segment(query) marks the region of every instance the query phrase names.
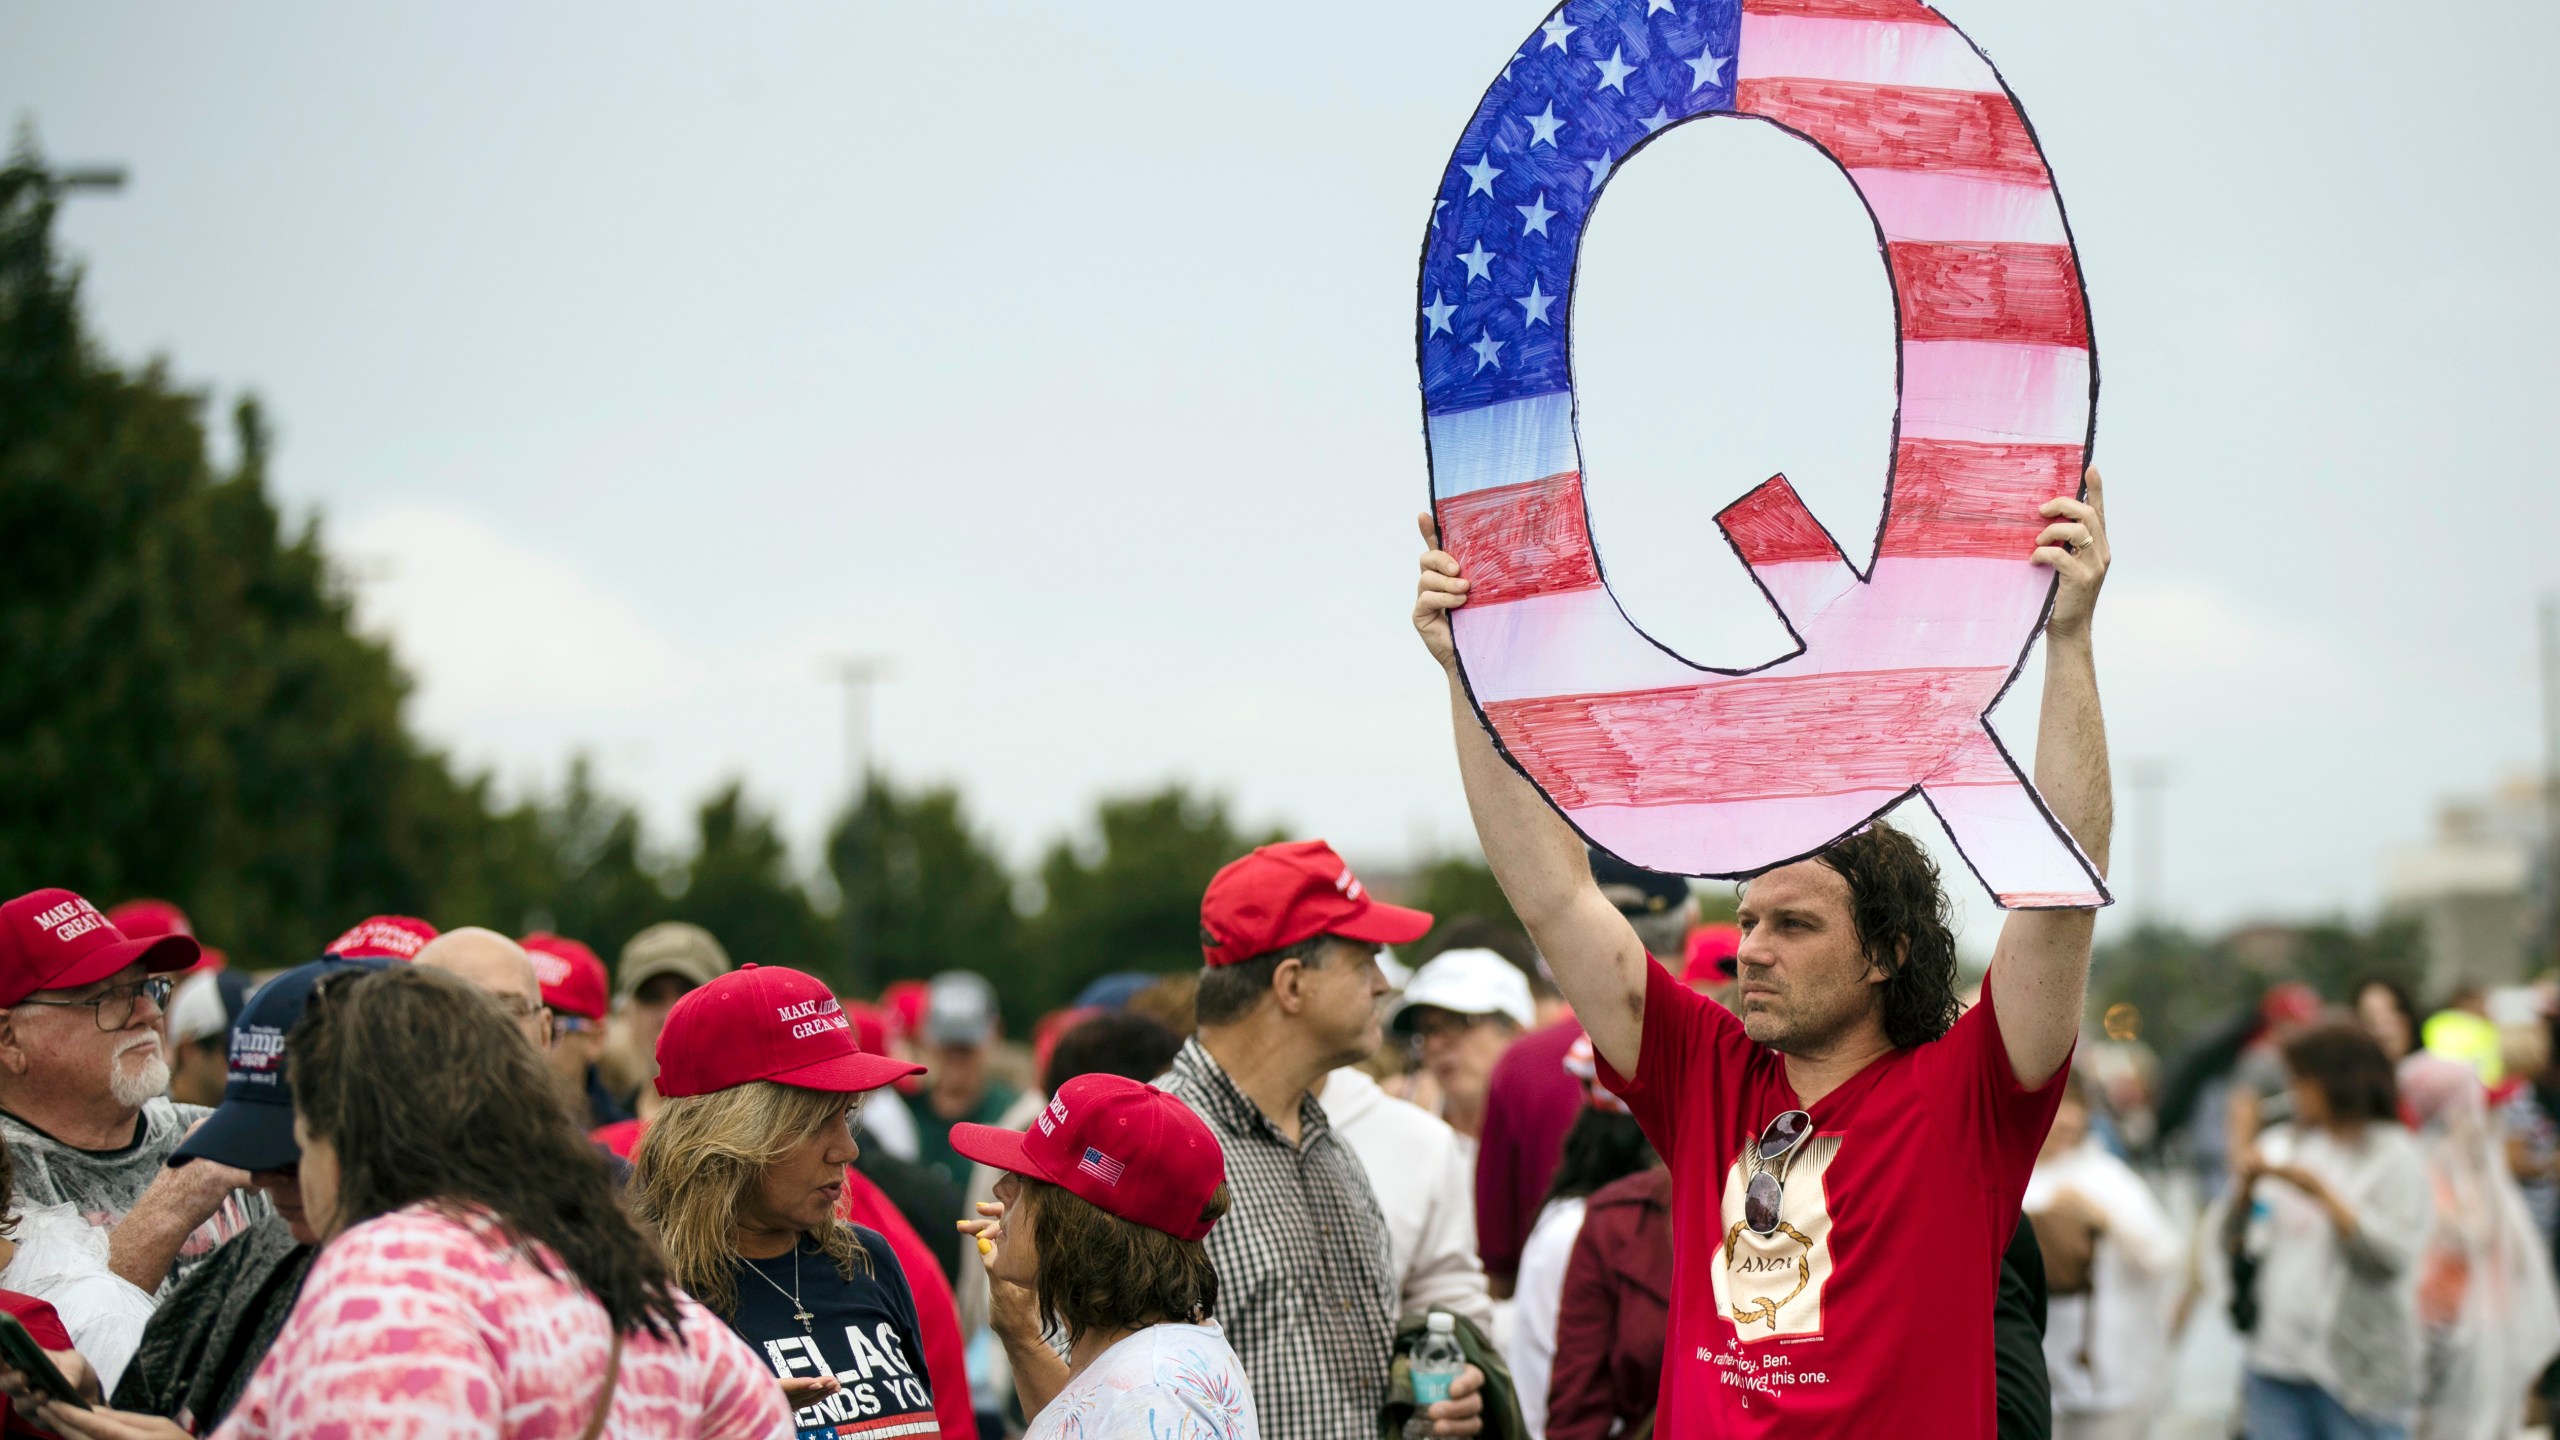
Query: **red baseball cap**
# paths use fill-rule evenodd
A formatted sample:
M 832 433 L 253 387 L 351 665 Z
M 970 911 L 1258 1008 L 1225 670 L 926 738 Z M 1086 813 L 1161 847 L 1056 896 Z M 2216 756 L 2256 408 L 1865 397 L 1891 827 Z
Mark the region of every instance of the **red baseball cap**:
M 0 905 L 0 1005 L 15 1005 L 38 990 L 75 988 L 101 981 L 136 963 L 152 974 L 185 970 L 196 962 L 201 950 L 194 938 L 178 933 L 130 939 L 85 899 L 66 889 L 48 888 L 27 893 Z
M 520 942 L 535 967 L 544 1005 L 553 1011 L 601 1022 L 607 1013 L 610 978 L 606 966 L 590 947 L 578 941 L 546 932 L 536 932 Z
M 884 988 L 878 1002 L 891 1027 L 892 1038 L 912 1038 L 921 1031 L 929 988 L 924 980 L 906 979 L 893 982 Z
M 324 950 L 324 957 L 343 959 L 379 959 L 408 962 L 439 935 L 437 928 L 424 920 L 400 915 L 377 915 L 360 922 L 339 937 Z
M 122 902 L 105 912 L 107 920 L 129 939 L 153 938 L 167 934 L 194 935 L 192 924 L 181 908 L 165 900 L 145 898 Z
M 1226 1175 L 1222 1148 L 1206 1124 L 1183 1101 L 1144 1083 L 1105 1073 L 1091 1073 L 1068 1080 L 1024 1132 L 965 1122 L 951 1126 L 950 1143 L 962 1156 L 1006 1171 L 1054 1183 L 1114 1215 L 1185 1241 L 1201 1241 L 1213 1225 L 1202 1213 Z
M 672 1099 L 708 1094 L 758 1080 L 832 1093 L 856 1093 L 881 1087 L 923 1070 L 921 1066 L 862 1051 L 839 999 L 818 979 L 790 968 L 757 966 L 751 962 L 685 994 L 669 1011 L 656 1046 L 658 1094 Z
M 1434 923 L 1429 913 L 1375 901 L 1332 848 L 1321 839 L 1263 846 L 1220 869 L 1204 893 L 1201 916 L 1206 963 L 1213 967 L 1238 963 L 1324 934 L 1374 944 L 1405 944 L 1421 939 Z
M 878 1006 L 859 1001 L 844 1002 L 844 1007 L 850 1017 L 857 1045 L 868 1054 L 883 1055 L 888 1053 L 890 1016 Z
M 1738 925 L 1720 922 L 1703 924 L 1692 929 L 1687 938 L 1684 977 L 1691 986 L 1711 986 L 1738 974 L 1738 953 L 1741 936 Z

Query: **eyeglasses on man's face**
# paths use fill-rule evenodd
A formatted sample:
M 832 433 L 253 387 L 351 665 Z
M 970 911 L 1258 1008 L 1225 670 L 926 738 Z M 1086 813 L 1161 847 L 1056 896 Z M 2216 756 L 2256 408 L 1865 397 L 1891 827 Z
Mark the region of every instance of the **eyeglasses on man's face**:
M 105 986 L 82 998 L 54 1000 L 28 997 L 19 1004 L 69 1009 L 90 1008 L 99 1030 L 110 1033 L 124 1029 L 133 1022 L 140 1001 L 147 998 L 156 1011 L 164 1011 L 174 988 L 174 980 L 166 976 L 148 976 L 141 980 Z

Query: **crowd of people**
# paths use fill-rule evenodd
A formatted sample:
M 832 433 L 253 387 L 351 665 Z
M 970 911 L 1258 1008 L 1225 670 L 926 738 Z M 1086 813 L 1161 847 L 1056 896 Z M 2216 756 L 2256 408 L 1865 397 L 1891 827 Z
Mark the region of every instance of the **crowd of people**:
M 1846 1435 L 2142 1437 L 2163 1405 L 2179 1327 L 2224 1312 L 2247 1348 L 2234 1431 L 2259 1439 L 2489 1440 L 2560 1390 L 2552 1228 L 2560 1216 L 2560 1063 L 2484 1044 L 2467 998 L 2430 1017 L 2386 981 L 2337 1000 L 2281 988 L 2237 1031 L 2183 1130 L 2210 1203 L 2191 1215 L 2162 1202 L 2156 1123 L 2126 1106 L 2127 1076 L 2080 1040 L 2092 928 L 2086 910 L 2013 911 L 1977 984 L 1961 978 L 1937 868 L 1909 836 L 1880 822 L 1743 885 L 1732 923 L 1703 923 L 1693 885 L 1591 851 L 1489 743 L 1457 675 L 1448 624 L 1467 588 L 1456 558 L 1427 545 L 1414 623 L 1449 675 L 1460 768 L 1487 857 L 1521 924 L 1425 914 L 1375 897 L 1322 840 L 1265 845 L 1219 871 L 1201 898 L 1198 971 L 1108 976 L 1011 1043 L 995 988 L 959 970 L 859 998 L 681 922 L 644 929 L 608 964 L 578 938 L 372 916 L 312 957 L 224 957 L 158 900 L 100 909 L 57 887 L 0 906 L 0 1311 L 44 1356 L 0 1351 L 8 1430 L 65 1436 L 1034 1437 L 1038 1440 Z M 2036 557 L 2056 570 L 2037 785 L 2095 863 L 2106 862 L 2109 784 L 2088 629 L 2107 554 L 2097 508 L 2050 501 Z

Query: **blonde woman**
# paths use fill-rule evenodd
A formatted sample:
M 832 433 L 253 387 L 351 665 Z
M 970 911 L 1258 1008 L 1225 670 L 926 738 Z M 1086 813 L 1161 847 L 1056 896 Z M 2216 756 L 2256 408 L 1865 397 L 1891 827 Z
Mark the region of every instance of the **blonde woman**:
M 795 1410 L 795 1431 L 831 1434 L 858 1421 L 865 1440 L 974 1433 L 964 1381 L 942 1403 L 966 1428 L 955 1433 L 937 1414 L 937 1394 L 920 1335 L 915 1299 L 890 1243 L 880 1233 L 839 1219 L 865 1093 L 919 1071 L 916 1065 L 861 1052 L 836 997 L 817 979 L 786 968 L 747 965 L 689 992 L 671 1008 L 657 1043 L 658 1092 L 665 1100 L 632 1156 L 634 1208 L 655 1226 L 676 1282 L 722 1318 L 770 1365 Z

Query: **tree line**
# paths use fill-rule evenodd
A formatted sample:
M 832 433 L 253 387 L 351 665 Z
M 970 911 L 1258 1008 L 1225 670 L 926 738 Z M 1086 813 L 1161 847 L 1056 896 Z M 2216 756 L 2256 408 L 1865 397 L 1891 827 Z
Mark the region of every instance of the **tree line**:
M 316 517 L 289 520 L 269 493 L 270 429 L 254 398 L 231 408 L 232 462 L 211 459 L 207 396 L 174 382 L 164 359 L 129 368 L 104 353 L 83 322 L 79 271 L 54 246 L 56 190 L 32 142 L 22 138 L 0 176 L 0 662 L 0 895 L 60 883 L 100 901 L 158 895 L 188 909 L 203 937 L 254 969 L 301 962 L 352 920 L 377 911 L 578 936 L 610 959 L 629 935 L 657 919 L 688 919 L 714 931 L 738 958 L 803 967 L 857 993 L 955 966 L 989 974 L 1019 1024 L 1107 972 L 1196 967 L 1198 896 L 1217 866 L 1281 832 L 1242 826 L 1222 799 L 1177 786 L 1100 802 L 1087 834 L 1057 840 L 1027 877 L 1013 874 L 952 787 L 904 786 L 875 773 L 829 827 L 820 879 L 797 864 L 770 813 L 734 782 L 701 803 L 687 844 L 663 846 L 580 758 L 555 794 L 508 798 L 410 732 L 402 716 L 411 685 L 388 646 L 355 631 L 349 587 L 329 561 Z M 1479 861 L 1450 858 L 1422 873 L 1420 902 L 1507 912 Z

